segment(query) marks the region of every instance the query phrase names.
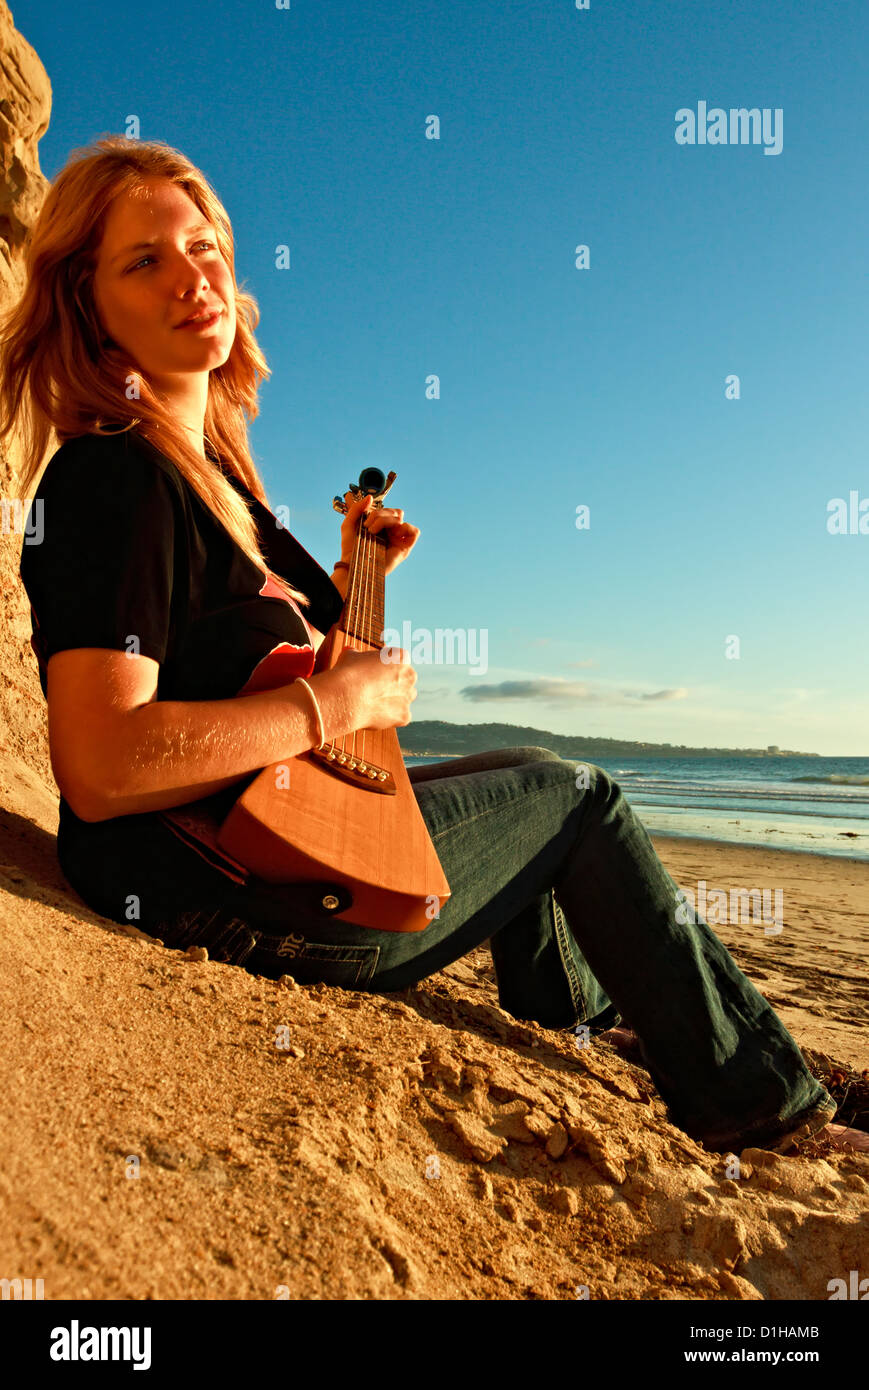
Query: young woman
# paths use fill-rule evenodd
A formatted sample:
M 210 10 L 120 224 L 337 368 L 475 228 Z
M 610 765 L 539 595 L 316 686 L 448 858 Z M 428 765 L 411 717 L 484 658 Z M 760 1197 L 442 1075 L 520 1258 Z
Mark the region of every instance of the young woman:
M 334 667 L 312 675 L 315 652 L 341 613 L 351 550 L 365 504 L 352 502 L 340 528 L 341 559 L 330 578 L 271 513 L 247 441 L 246 418 L 256 418 L 258 378 L 269 373 L 253 335 L 259 309 L 235 282 L 233 237 L 226 211 L 201 172 L 171 147 L 111 137 L 75 153 L 52 185 L 28 245 L 26 289 L 4 326 L 0 438 L 20 421 L 24 453 L 18 493 L 26 498 L 54 434 L 61 442 L 38 483 L 21 557 L 60 800 L 58 856 L 66 878 L 89 906 L 116 921 L 132 921 L 170 946 L 206 945 L 211 956 L 264 975 L 386 993 L 418 982 L 489 939 L 502 1007 L 518 1018 L 625 1039 L 624 1016 L 674 1123 L 714 1151 L 738 1151 L 749 1145 L 781 1149 L 822 1130 L 842 1144 L 861 1136 L 828 1124 L 837 1109 L 778 1018 L 706 924 L 683 925 L 676 888 L 616 783 L 598 767 L 583 768 L 542 748 L 513 748 L 413 770 L 413 789 L 452 891 L 437 917 L 420 932 L 380 932 L 333 917 L 299 885 L 265 885 L 183 818 L 192 803 L 221 818 L 258 770 L 359 729 L 407 726 L 417 678 L 406 657 L 384 663 L 377 652 L 344 651 Z M 386 507 L 364 523 L 386 533 L 386 573 L 406 558 L 420 532 Z

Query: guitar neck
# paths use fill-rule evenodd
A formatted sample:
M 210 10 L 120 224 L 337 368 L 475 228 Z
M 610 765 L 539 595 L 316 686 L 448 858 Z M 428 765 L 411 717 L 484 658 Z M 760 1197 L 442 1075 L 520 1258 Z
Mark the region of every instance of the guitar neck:
M 360 522 L 350 564 L 347 589 L 343 610 L 336 626 L 350 638 L 368 646 L 382 647 L 385 621 L 385 557 L 388 544 L 386 537 L 380 533 L 371 534 Z

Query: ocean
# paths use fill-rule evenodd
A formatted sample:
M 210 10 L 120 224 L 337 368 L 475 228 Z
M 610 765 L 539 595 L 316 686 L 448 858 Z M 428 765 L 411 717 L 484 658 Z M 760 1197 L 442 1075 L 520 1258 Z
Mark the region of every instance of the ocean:
M 632 760 L 623 758 L 595 762 L 617 781 L 650 834 L 695 838 L 837 856 L 857 860 L 869 860 L 869 758 L 846 757 L 828 758 L 652 758 Z M 435 757 L 406 757 L 406 766 L 452 760 Z

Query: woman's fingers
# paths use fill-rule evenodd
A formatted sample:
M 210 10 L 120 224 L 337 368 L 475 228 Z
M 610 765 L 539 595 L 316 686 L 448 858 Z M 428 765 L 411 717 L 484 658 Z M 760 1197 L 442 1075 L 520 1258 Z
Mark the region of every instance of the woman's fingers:
M 385 527 L 393 527 L 402 525 L 404 514 L 402 509 L 377 509 L 372 511 L 363 523 L 372 533 Z
M 363 521 L 363 525 L 372 535 L 387 528 L 391 533 L 389 538 L 393 547 L 407 548 L 414 543 L 419 533 L 418 529 L 405 522 L 403 509 L 375 508 L 370 493 L 359 497 L 348 491 L 344 496 L 349 508 L 345 516 L 345 525 L 348 520 L 355 524 L 360 514 L 367 510 L 368 514 Z
M 355 497 L 349 490 L 344 496 L 349 508 L 361 512 L 370 506 L 371 514 L 369 520 L 380 520 L 380 524 L 394 525 L 403 523 L 404 514 L 403 509 L 375 508 L 373 504 L 373 499 L 370 494 L 365 494 L 360 497 Z

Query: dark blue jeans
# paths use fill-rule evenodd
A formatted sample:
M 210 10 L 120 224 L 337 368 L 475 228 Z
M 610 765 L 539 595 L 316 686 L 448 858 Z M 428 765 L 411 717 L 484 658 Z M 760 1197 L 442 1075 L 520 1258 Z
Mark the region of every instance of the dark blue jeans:
M 274 979 L 285 973 L 306 984 L 319 981 L 355 990 L 394 992 L 416 983 L 489 940 L 502 1009 L 552 1029 L 585 1024 L 595 1033 L 623 1021 L 637 1033 L 644 1062 L 675 1124 L 712 1150 L 727 1151 L 774 1140 L 794 1129 L 831 1097 L 807 1069 L 796 1042 L 702 917 L 686 925 L 674 882 L 659 859 L 644 827 L 613 780 L 601 768 L 562 759 L 544 748 L 526 747 L 482 753 L 409 770 L 415 794 L 452 891 L 437 917 L 420 932 L 382 932 L 340 921 L 300 899 L 294 885 L 269 885 L 257 880 L 237 889 L 209 869 L 220 891 L 189 860 L 188 899 L 194 894 L 191 911 L 142 929 L 161 936 L 167 946 L 209 945 L 210 954 Z M 156 862 L 143 873 L 145 898 L 158 890 Z

